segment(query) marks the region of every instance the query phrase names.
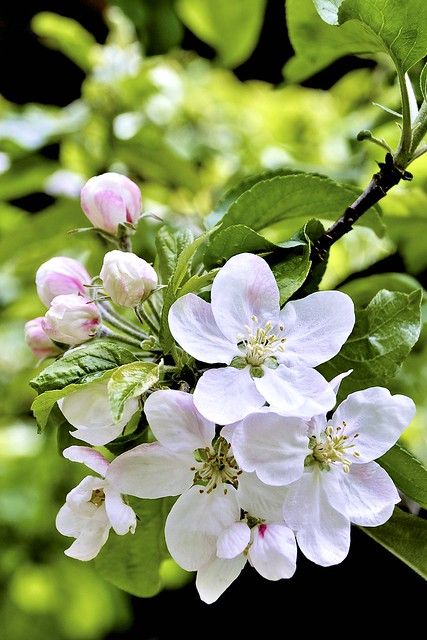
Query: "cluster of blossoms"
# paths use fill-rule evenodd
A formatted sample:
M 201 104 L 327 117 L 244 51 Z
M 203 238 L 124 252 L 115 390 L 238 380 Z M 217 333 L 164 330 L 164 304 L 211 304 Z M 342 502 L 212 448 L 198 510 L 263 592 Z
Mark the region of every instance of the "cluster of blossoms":
M 147 499 L 178 496 L 166 520 L 165 537 L 169 552 L 182 568 L 197 572 L 197 587 L 204 602 L 213 603 L 240 573 L 247 561 L 268 581 L 291 577 L 296 569 L 297 545 L 307 558 L 323 566 L 339 563 L 348 555 L 351 523 L 374 527 L 388 521 L 400 497 L 391 479 L 375 461 L 393 446 L 414 415 L 415 407 L 411 399 L 378 386 L 353 393 L 336 407 L 340 381 L 352 371 L 342 372 L 329 382 L 314 368 L 336 356 L 353 329 L 355 319 L 352 299 L 338 291 L 318 292 L 280 307 L 278 287 L 266 260 L 251 254 L 241 254 L 231 258 L 217 273 L 212 285 L 210 303 L 191 293 L 180 297 L 169 309 L 169 328 L 178 346 L 195 359 L 196 383 L 193 393 L 164 386 L 146 395 L 143 410 L 155 441 L 144 443 L 108 461 L 93 447 L 73 446 L 63 451 L 66 458 L 84 464 L 99 475 L 86 477 L 68 496 L 57 517 L 57 527 L 62 534 L 76 538 L 66 554 L 84 561 L 95 557 L 108 537 L 111 526 L 119 536 L 136 530 L 136 517 L 125 496 Z M 103 302 L 89 300 L 86 285 L 92 281 L 81 265 L 66 258 L 54 258 L 38 269 L 37 286 L 41 300 L 50 307 L 45 317 L 27 323 L 27 339 L 37 356 L 56 355 L 64 345 L 77 345 L 102 332 Z M 72 434 L 92 446 L 106 445 L 116 438 L 140 408 L 138 399 L 127 400 L 121 419 L 115 422 L 108 401 L 106 381 L 97 381 L 59 400 L 60 410 L 75 429 Z M 109 174 L 90 180 L 82 192 L 83 209 L 98 228 L 115 234 L 118 222 L 135 222 L 140 204 L 132 182 Z M 136 307 L 157 287 L 157 277 L 151 266 L 133 254 L 114 251 L 107 254 L 100 274 L 105 292 L 115 304 Z

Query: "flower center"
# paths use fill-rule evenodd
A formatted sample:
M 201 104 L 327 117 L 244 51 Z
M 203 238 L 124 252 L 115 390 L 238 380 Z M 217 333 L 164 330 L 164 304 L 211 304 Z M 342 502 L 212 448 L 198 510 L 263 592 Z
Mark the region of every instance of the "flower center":
M 92 491 L 92 494 L 90 500 L 91 503 L 98 507 L 102 505 L 102 504 L 105 500 L 105 495 L 103 490 L 101 489 L 96 489 Z
M 279 351 L 283 352 L 286 339 L 283 335 L 284 325 L 278 326 L 279 332 L 277 336 L 273 331 L 273 324 L 269 321 L 264 324 L 264 326 L 259 326 L 258 317 L 252 315 L 253 326 L 245 325 L 246 334 L 238 337 L 240 338 L 239 347 L 244 354 L 244 358 L 249 365 L 253 367 L 258 367 L 264 364 L 268 358 L 274 358 L 275 354 Z
M 329 424 L 323 433 L 318 436 L 311 436 L 309 446 L 313 453 L 307 457 L 306 464 L 309 465 L 315 463 L 319 465 L 322 470 L 329 470 L 332 463 L 336 463 L 341 464 L 344 472 L 348 472 L 352 463 L 351 457 L 359 458 L 360 454 L 355 449 L 355 445 L 354 440 L 360 435 L 357 433 L 352 436 L 345 435 L 345 429 L 347 425 L 343 420 L 342 426 L 335 427 Z
M 214 440 L 212 445 L 203 449 L 197 449 L 194 453 L 195 459 L 200 464 L 191 468 L 195 473 L 193 482 L 197 485 L 203 485 L 204 489 L 200 489 L 200 493 L 210 493 L 221 484 L 230 484 L 237 488 L 238 482 L 238 477 L 241 472 L 230 449 L 230 444 L 221 436 Z M 226 487 L 224 491 L 226 494 Z

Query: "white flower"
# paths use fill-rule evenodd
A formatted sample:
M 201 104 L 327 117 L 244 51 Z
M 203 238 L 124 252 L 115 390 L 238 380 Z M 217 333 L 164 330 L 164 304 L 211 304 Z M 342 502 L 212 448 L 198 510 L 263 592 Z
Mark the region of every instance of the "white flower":
M 58 405 L 68 422 L 75 427 L 75 431 L 70 432 L 73 436 L 83 441 L 96 446 L 107 444 L 119 436 L 138 408 L 138 398 L 131 398 L 125 404 L 122 418 L 119 422 L 114 422 L 108 398 L 107 387 L 108 381 L 95 381 L 59 400 Z
M 306 423 L 307 429 L 305 441 L 288 431 L 295 430 L 300 434 L 300 425 L 291 423 L 290 419 L 274 413 L 249 416 L 232 432 L 232 444 L 235 455 L 242 468 L 250 471 L 254 470 L 263 481 L 272 485 L 287 484 L 296 467 L 299 472 L 304 464 L 304 472 L 300 479 L 286 486 L 283 513 L 285 521 L 296 533 L 298 543 L 305 556 L 318 564 L 326 566 L 341 562 L 348 553 L 350 541 L 350 522 L 365 526 L 379 526 L 389 519 L 399 498 L 396 488 L 388 475 L 374 460 L 384 454 L 396 441 L 414 416 L 415 406 L 411 399 L 401 395 L 391 396 L 388 390 L 378 386 L 349 395 L 338 407 L 330 420 L 317 416 Z M 291 446 L 294 460 L 290 461 L 288 444 L 292 438 Z
M 140 219 L 142 206 L 140 189 L 135 183 L 125 176 L 117 173 L 109 172 L 92 178 L 86 183 L 81 192 L 81 207 L 88 218 L 96 228 L 101 229 L 113 235 L 117 233 L 119 223 L 129 223 L 134 224 Z
M 46 313 L 42 323 L 43 330 L 52 340 L 69 345 L 78 345 L 88 340 L 97 334 L 101 325 L 101 317 L 96 305 L 88 299 L 76 294 L 58 295 L 53 299 L 50 307 Z
M 102 477 L 88 476 L 66 496 L 66 502 L 57 514 L 56 527 L 61 534 L 76 538 L 72 544 L 64 553 L 69 556 L 84 561 L 92 560 L 98 553 L 107 540 L 111 526 L 118 535 L 124 535 L 129 532 L 134 533 L 136 526 L 136 515 L 132 508 L 125 503 L 119 489 L 109 479 L 109 473 L 115 461 L 111 464 L 98 452 L 88 447 L 74 446 L 64 449 L 63 456 L 70 460 L 83 463 Z
M 240 510 L 236 496 L 237 479 L 240 472 L 236 464 L 229 445 L 223 438 L 215 438 L 215 425 L 203 418 L 194 406 L 193 395 L 179 391 L 164 390 L 154 392 L 145 403 L 144 410 L 151 429 L 158 442 L 140 445 L 122 455 L 115 466 L 114 474 L 124 493 L 131 487 L 132 495 L 142 498 L 155 498 L 181 495 L 173 507 L 166 521 L 165 534 L 168 548 L 173 558 L 186 570 L 196 570 L 210 559 L 215 552 L 218 534 L 240 518 Z
M 266 579 L 274 581 L 284 578 L 289 578 L 294 574 L 296 567 L 297 548 L 293 531 L 283 522 L 282 509 L 284 497 L 284 488 L 266 486 L 253 474 L 245 474 L 240 475 L 237 495 L 238 503 L 244 513 L 243 517 L 221 532 L 218 537 L 216 554 L 212 555 L 211 559 L 198 570 L 196 583 L 201 599 L 208 604 L 214 602 L 237 577 L 247 561 Z
M 157 275 L 153 267 L 144 260 L 133 253 L 114 250 L 107 253 L 104 258 L 100 276 L 102 278 L 104 289 L 111 298 L 114 303 L 129 308 L 134 308 L 150 295 L 151 292 L 156 288 L 158 281 Z
M 354 324 L 354 308 L 350 297 L 338 291 L 318 292 L 296 301 L 287 303 L 281 312 L 279 306 L 279 291 L 271 270 L 263 258 L 250 254 L 240 254 L 230 259 L 217 275 L 212 286 L 211 305 L 191 293 L 178 299 L 170 309 L 169 322 L 172 335 L 185 351 L 199 360 L 209 363 L 226 363 L 227 367 L 209 369 L 199 380 L 194 393 L 194 402 L 199 411 L 209 419 L 219 424 L 231 424 L 268 403 L 291 416 L 308 417 L 330 410 L 336 401 L 332 388 L 314 367 L 330 359 L 337 353 L 350 334 Z
M 38 296 L 45 306 L 49 307 L 53 299 L 58 296 L 72 293 L 85 295 L 87 290 L 85 286 L 91 283 L 91 278 L 83 265 L 78 261 L 68 257 L 58 256 L 47 261 L 40 266 L 36 273 L 36 284 Z
M 57 355 L 63 351 L 48 337 L 43 328 L 43 317 L 38 317 L 28 321 L 25 325 L 25 339 L 27 344 L 35 355 L 39 358 L 45 358 Z

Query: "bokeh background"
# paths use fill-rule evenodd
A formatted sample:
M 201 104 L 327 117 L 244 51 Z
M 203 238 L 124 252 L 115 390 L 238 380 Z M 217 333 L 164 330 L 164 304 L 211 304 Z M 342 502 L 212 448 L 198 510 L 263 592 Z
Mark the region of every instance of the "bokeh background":
M 28 384 L 39 366 L 23 342 L 23 322 L 44 312 L 35 294 L 34 273 L 38 266 L 53 255 L 64 254 L 83 260 L 93 274 L 98 273 L 103 248 L 92 234 L 67 234 L 69 230 L 86 225 L 78 203 L 79 190 L 87 177 L 111 170 L 126 173 L 141 185 L 146 210 L 173 224 L 199 228 L 224 189 L 251 173 L 285 167 L 319 172 L 347 182 L 365 185 L 382 153 L 355 141 L 358 130 L 374 128 L 378 136 L 395 143 L 399 133 L 393 117 L 371 103 L 400 108 L 393 73 L 386 63 L 359 58 L 343 58 L 320 70 L 316 60 L 299 65 L 288 62 L 293 54 L 282 0 L 249 0 L 242 13 L 242 2 L 193 0 L 113 0 L 31 1 L 3 4 L 0 10 L 0 261 L 0 636 L 6 640 L 96 640 L 106 638 L 171 638 L 180 633 L 194 639 L 215 623 L 228 635 L 226 617 L 235 615 L 237 631 L 283 626 L 284 610 L 307 602 L 305 629 L 330 628 L 329 608 L 339 613 L 346 592 L 361 581 L 365 586 L 358 600 L 378 619 L 374 603 L 377 593 L 396 602 L 408 625 L 414 620 L 409 613 L 423 580 L 356 529 L 349 557 L 341 566 L 322 570 L 301 558 L 296 577 L 289 582 L 267 583 L 249 571 L 211 608 L 200 603 L 190 577 L 167 561 L 163 568 L 163 592 L 148 600 L 132 598 L 104 581 L 91 566 L 64 557 L 65 540 L 55 531 L 54 519 L 67 491 L 81 479 L 83 471 L 59 458 L 55 432 L 38 435 L 29 409 L 34 395 Z M 415 182 L 397 187 L 383 203 L 385 231 L 361 227 L 335 245 L 322 287 L 343 287 L 365 303 L 357 278 L 370 274 L 372 294 L 389 283 L 405 292 L 426 284 L 427 155 L 414 165 Z M 422 461 L 427 461 L 427 345 L 425 331 L 393 385 L 393 390 L 409 394 L 418 404 L 418 415 L 403 441 Z M 149 260 L 153 255 L 154 237 L 159 223 L 153 216 L 139 226 L 135 247 Z M 288 0 L 289 20 L 298 3 Z M 278 240 L 285 231 L 277 227 Z

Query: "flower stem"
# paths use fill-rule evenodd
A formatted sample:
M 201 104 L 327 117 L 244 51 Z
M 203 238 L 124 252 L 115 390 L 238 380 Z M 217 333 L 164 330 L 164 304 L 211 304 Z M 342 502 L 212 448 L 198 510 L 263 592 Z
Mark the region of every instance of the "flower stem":
M 131 336 L 141 341 L 147 338 L 148 336 L 146 333 L 140 330 L 136 327 L 127 322 L 119 316 L 106 307 L 105 305 L 101 304 L 101 314 L 104 320 L 116 328 L 119 329 L 129 336 Z
M 128 335 L 119 334 L 115 333 L 103 324 L 100 332 L 100 336 L 105 337 L 123 342 L 139 349 L 141 349 L 141 342 L 135 339 Z
M 143 323 L 145 322 L 149 328 L 153 333 L 154 336 L 157 336 L 159 332 L 159 327 L 155 324 L 144 310 L 142 305 L 137 306 L 139 307 L 135 307 L 135 313 L 140 322 Z
M 427 132 L 427 102 L 425 99 L 421 107 L 417 117 L 413 124 L 412 143 L 411 152 L 417 157 L 415 152 L 419 146 Z

